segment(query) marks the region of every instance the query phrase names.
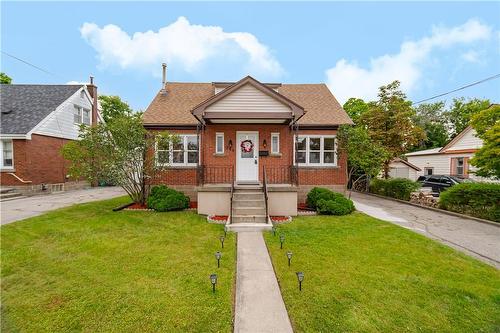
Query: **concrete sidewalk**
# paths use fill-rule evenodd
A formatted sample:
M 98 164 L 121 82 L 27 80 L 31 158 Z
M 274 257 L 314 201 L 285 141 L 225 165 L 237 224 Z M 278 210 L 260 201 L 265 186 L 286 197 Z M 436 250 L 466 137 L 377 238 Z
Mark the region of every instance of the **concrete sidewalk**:
M 262 332 L 278 332 L 282 333 L 289 332 L 293 332 L 292 328 L 280 291 L 279 287 L 263 237 L 261 232 L 239 232 L 237 246 L 237 271 L 235 317 L 234 332 Z
M 53 194 L 40 195 L 24 198 L 6 201 L 0 203 L 1 217 L 1 225 L 6 224 L 31 217 L 39 215 L 52 210 L 77 204 L 108 199 L 115 197 L 126 195 L 126 193 L 121 187 L 96 187 L 87 189 L 64 192 Z

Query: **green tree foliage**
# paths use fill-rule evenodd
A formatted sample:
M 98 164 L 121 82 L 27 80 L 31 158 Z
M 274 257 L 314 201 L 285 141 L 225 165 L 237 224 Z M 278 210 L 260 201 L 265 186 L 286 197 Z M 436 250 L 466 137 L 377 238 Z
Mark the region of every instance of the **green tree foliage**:
M 477 136 L 483 140 L 483 145 L 470 161 L 470 163 L 478 169 L 475 172 L 478 176 L 500 178 L 500 105 L 497 104 L 481 111 L 472 117 L 471 125 L 477 131 Z
M 368 129 L 368 133 L 370 137 L 378 146 L 383 147 L 387 150 L 388 154 L 384 162 L 384 175 L 387 179 L 389 171 L 389 164 L 392 159 L 399 156 L 408 151 L 411 147 L 416 145 L 426 137 L 423 129 L 415 125 L 414 121 L 415 117 L 415 111 L 411 105 L 411 101 L 407 100 L 406 96 L 400 89 L 400 81 L 395 81 L 387 85 L 379 88 L 378 101 L 369 103 L 369 109 L 360 118 L 361 123 Z
M 489 107 L 490 101 L 476 98 L 467 100 L 464 98 L 455 98 L 449 110 L 445 114 L 448 123 L 452 133 L 451 137 L 453 138 L 465 129 L 469 124 L 473 116 L 483 110 Z
M 101 113 L 105 122 L 109 122 L 118 117 L 123 116 L 127 116 L 132 115 L 133 111 L 127 103 L 121 100 L 120 96 L 110 96 L 102 95 L 98 97 L 101 107 Z
M 444 146 L 449 140 L 449 136 L 447 128 L 446 117 L 444 116 L 445 112 L 445 106 L 444 102 L 437 102 L 435 103 L 427 103 L 418 105 L 415 109 L 416 114 L 414 121 L 417 126 L 423 129 L 425 133 L 425 138 L 417 145 L 415 150 L 421 150 L 440 147 Z
M 159 173 L 167 165 L 158 163 L 154 153 L 155 145 L 167 146 L 179 139 L 166 132 L 152 133 L 144 129 L 140 113 L 123 116 L 119 116 L 107 123 L 100 123 L 94 126 L 81 126 L 78 140 L 70 142 L 64 146 L 62 151 L 64 158 L 70 161 L 69 171 L 72 177 L 77 178 L 83 177 L 94 183 L 103 180 L 119 185 L 126 191 L 134 202 L 144 204 L 147 194 L 147 187 L 156 180 Z
M 6 73 L 2 72 L 0 74 L 0 84 L 11 84 L 12 82 L 12 78 L 7 75 Z
M 360 118 L 364 113 L 368 111 L 369 107 L 367 103 L 361 99 L 357 98 L 350 98 L 343 106 L 344 109 L 356 125 L 358 123 Z

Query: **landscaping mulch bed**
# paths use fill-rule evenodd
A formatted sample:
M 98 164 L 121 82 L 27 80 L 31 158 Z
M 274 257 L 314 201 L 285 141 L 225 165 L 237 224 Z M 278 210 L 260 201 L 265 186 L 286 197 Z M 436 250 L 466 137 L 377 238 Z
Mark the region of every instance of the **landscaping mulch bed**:
M 228 218 L 228 216 L 214 215 L 208 215 L 207 217 L 207 221 L 211 223 L 221 224 L 225 224 L 227 222 Z
M 272 216 L 270 217 L 273 223 L 277 223 L 278 224 L 283 223 L 290 222 L 292 221 L 292 217 L 290 216 Z

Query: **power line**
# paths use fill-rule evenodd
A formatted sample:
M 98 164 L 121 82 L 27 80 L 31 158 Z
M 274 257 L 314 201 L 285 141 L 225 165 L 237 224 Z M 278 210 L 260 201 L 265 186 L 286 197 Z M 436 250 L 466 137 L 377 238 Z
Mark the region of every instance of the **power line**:
M 30 63 L 29 62 L 17 57 L 2 50 L 1 49 L 1 53 L 2 53 L 25 64 L 26 64 L 47 74 L 58 77 L 58 75 L 55 74 L 49 71 L 35 65 Z
M 495 75 L 494 75 L 478 81 L 472 83 L 456 89 L 437 95 L 413 103 L 414 105 L 440 97 L 450 94 L 454 92 L 459 91 L 484 82 L 495 79 L 500 77 L 500 73 Z

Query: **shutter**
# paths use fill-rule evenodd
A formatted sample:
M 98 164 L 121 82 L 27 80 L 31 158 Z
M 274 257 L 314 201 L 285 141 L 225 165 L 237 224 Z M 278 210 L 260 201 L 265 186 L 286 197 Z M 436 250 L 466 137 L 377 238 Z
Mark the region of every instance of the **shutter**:
M 469 157 L 464 157 L 464 171 L 463 173 L 465 177 L 468 177 L 469 171 L 469 162 L 468 164 Z
M 451 158 L 450 161 L 450 175 L 455 175 L 456 171 L 456 158 Z

